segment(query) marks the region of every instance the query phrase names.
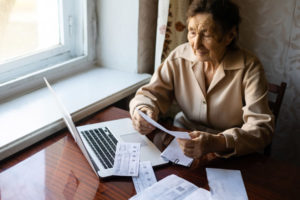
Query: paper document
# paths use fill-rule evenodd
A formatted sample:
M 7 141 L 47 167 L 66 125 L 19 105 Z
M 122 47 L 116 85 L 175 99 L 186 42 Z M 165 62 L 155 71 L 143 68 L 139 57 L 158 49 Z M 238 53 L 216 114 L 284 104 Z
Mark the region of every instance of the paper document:
M 216 168 L 206 168 L 208 183 L 210 188 L 212 199 L 221 200 L 248 200 L 247 194 L 245 188 L 242 178 L 240 170 L 214 169 Z
M 173 139 L 172 141 L 165 150 L 161 153 L 161 157 L 170 161 L 176 164 L 182 165 L 185 166 L 190 166 L 193 161 L 193 159 L 189 157 L 185 156 L 178 143 L 176 139 Z
M 210 191 L 207 190 L 203 188 L 199 188 L 191 194 L 186 198 L 183 200 L 212 200 Z
M 135 189 L 137 193 L 139 193 L 141 192 L 152 185 L 157 182 L 152 166 L 150 161 L 143 161 L 145 162 L 140 162 L 139 169 L 139 175 L 136 177 L 132 177 Z
M 188 133 L 187 132 L 175 131 L 171 131 L 165 128 L 161 125 L 155 121 L 147 115 L 141 111 L 139 110 L 138 109 L 138 113 L 148 122 L 157 128 L 177 138 L 187 139 L 191 139 Z
M 185 166 L 190 166 L 193 160 L 193 159 L 186 156 L 184 154 L 180 148 L 178 142 L 175 140 L 173 140 L 164 151 L 161 155 L 163 158 L 172 162 L 178 164 Z M 191 139 L 188 133 L 187 132 L 173 131 L 168 130 L 152 119 L 144 113 L 142 111 L 138 110 L 139 114 L 148 122 L 157 128 L 175 137 L 175 138 L 190 139 Z
M 116 149 L 114 164 L 113 168 L 114 172 L 114 175 L 121 176 L 138 176 L 139 171 L 140 151 L 140 143 L 130 143 L 118 142 Z
M 200 189 L 195 185 L 187 181 L 186 180 L 175 175 L 170 175 L 165 178 L 154 184 L 150 187 L 149 187 L 142 192 L 138 194 L 131 198 L 129 199 L 132 200 L 154 200 L 152 199 L 159 200 L 197 200 L 202 199 L 209 200 L 210 194 L 209 196 L 209 191 L 208 191 L 204 189 Z M 196 194 L 193 193 L 195 192 Z

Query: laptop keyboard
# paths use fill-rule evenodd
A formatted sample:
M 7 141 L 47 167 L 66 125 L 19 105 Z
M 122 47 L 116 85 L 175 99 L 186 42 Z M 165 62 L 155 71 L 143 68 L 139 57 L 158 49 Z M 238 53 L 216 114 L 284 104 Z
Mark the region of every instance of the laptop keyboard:
M 114 160 L 115 156 L 116 146 L 118 142 L 117 140 L 109 130 L 107 127 L 102 128 L 92 129 L 90 130 L 81 132 L 84 137 L 91 147 L 105 169 L 110 168 L 112 168 L 114 164 Z

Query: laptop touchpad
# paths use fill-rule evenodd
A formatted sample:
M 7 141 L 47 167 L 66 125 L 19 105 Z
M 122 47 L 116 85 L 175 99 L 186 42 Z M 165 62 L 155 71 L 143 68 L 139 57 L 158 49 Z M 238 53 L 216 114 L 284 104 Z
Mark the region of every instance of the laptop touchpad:
M 130 134 L 120 135 L 120 136 L 124 142 L 140 143 L 141 145 L 142 146 L 146 146 L 147 144 L 147 142 L 145 140 L 140 134 L 136 133 L 132 133 Z

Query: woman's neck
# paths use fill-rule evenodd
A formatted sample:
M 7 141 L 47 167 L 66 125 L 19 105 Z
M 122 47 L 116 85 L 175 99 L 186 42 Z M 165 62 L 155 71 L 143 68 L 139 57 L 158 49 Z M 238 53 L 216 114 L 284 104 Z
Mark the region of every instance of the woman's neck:
M 209 61 L 207 61 L 210 67 L 211 67 L 215 70 L 218 68 L 222 61 L 225 56 L 226 52 L 226 49 L 221 52 L 223 53 L 221 53 L 217 56 L 216 57 L 216 58 Z
M 207 91 L 209 87 L 209 86 L 212 81 L 216 71 L 219 65 L 212 66 L 214 65 L 210 62 L 206 62 L 205 61 L 203 70 L 205 77 L 205 86 Z

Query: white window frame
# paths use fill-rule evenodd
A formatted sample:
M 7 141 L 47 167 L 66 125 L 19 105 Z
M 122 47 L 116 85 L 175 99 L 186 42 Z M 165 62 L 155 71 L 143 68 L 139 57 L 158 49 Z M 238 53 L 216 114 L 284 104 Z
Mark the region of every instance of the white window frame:
M 58 0 L 61 10 L 59 10 L 61 23 L 59 28 L 63 29 L 65 34 L 61 36 L 61 42 L 65 45 L 58 47 L 52 48 L 46 51 L 38 53 L 5 63 L 0 64 L 0 101 L 30 90 L 40 87 L 42 78 L 44 76 L 50 77 L 53 79 L 59 79 L 87 67 L 92 65 L 94 59 L 95 43 L 96 29 L 95 8 L 95 4 L 94 0 Z

